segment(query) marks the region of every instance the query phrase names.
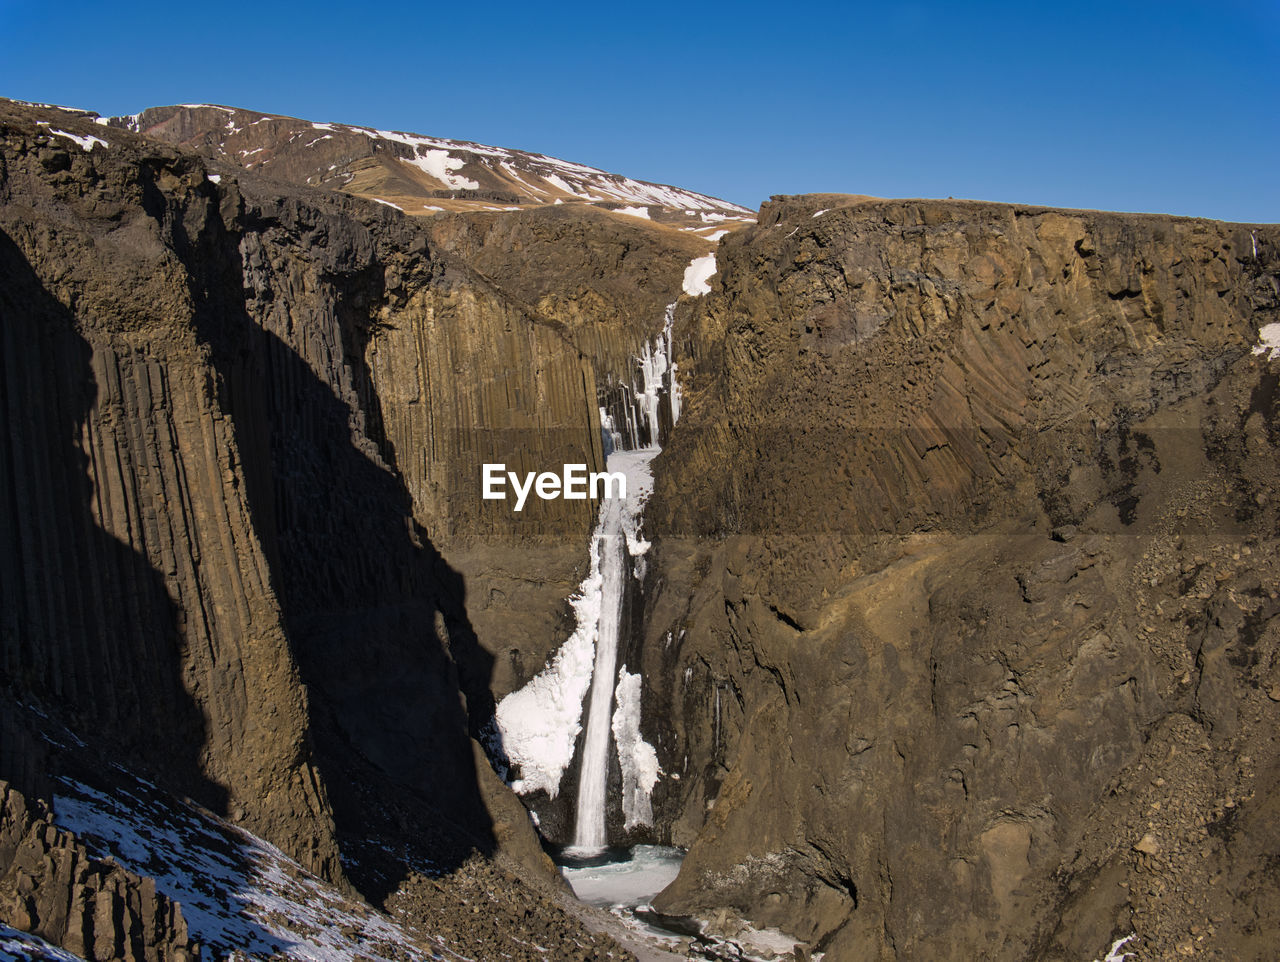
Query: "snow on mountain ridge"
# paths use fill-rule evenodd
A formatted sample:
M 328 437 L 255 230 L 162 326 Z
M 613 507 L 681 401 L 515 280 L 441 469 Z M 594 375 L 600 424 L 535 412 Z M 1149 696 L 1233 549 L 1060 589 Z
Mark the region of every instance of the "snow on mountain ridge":
M 683 224 L 693 217 L 740 225 L 754 221 L 754 212 L 730 202 L 677 187 L 643 181 L 579 163 L 528 151 L 337 122 L 315 122 L 208 103 L 150 108 L 136 115 L 108 119 L 105 124 L 188 146 L 276 178 L 387 200 L 429 216 L 431 205 L 453 210 L 503 210 L 509 205 L 533 206 L 583 202 L 610 211 L 643 206 Z

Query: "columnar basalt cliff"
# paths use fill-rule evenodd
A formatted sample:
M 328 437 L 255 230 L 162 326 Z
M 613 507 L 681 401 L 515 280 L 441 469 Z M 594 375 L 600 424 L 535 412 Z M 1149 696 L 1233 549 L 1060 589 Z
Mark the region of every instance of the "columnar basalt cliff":
M 535 503 L 514 519 L 507 504 L 480 501 L 477 465 L 486 459 L 521 473 L 583 458 L 579 420 L 575 379 L 594 377 L 595 404 L 612 413 L 629 446 L 654 440 L 643 429 L 632 431 L 623 415 L 643 383 L 635 361 L 662 328 L 664 309 L 679 297 L 685 266 L 712 248 L 707 237 L 739 229 L 753 218 L 732 204 L 662 185 L 647 185 L 542 155 L 339 124 L 325 124 L 213 105 L 159 107 L 107 122 L 110 129 L 130 129 L 199 153 L 221 171 L 242 169 L 278 184 L 316 186 L 403 206 L 403 218 L 384 210 L 377 231 L 392 230 L 381 250 L 402 251 L 407 238 L 429 237 L 435 253 L 447 252 L 502 294 L 500 306 L 482 294 L 461 327 L 417 303 L 397 308 L 398 320 L 375 321 L 368 343 L 370 375 L 389 424 L 384 427 L 418 514 L 468 583 L 466 610 L 482 643 L 495 654 L 490 688 L 498 698 L 529 680 L 567 629 L 566 601 L 583 574 L 585 533 L 583 512 Z M 576 368 L 567 360 L 564 344 L 545 339 L 555 329 L 575 347 L 588 366 Z M 540 326 L 494 319 L 514 308 L 548 323 Z M 426 330 L 440 337 L 446 351 L 424 349 Z M 513 372 L 537 371 L 534 383 L 513 383 Z M 490 370 L 505 373 L 487 385 L 472 382 Z M 425 236 L 403 226 L 416 218 L 427 227 Z M 545 402 L 551 408 L 535 421 L 528 413 Z M 303 231 L 290 243 L 308 244 L 315 236 Z M 275 279 L 254 269 L 267 291 Z M 449 186 L 475 177 L 477 188 Z M 541 334 L 543 343 L 530 347 L 524 340 Z M 588 451 L 593 468 L 603 452 Z M 668 406 L 658 420 L 669 428 Z
M 657 903 L 673 914 L 723 909 L 784 928 L 840 959 L 1099 958 L 1114 939 L 1138 932 L 1143 957 L 1268 958 L 1280 891 L 1268 867 L 1280 851 L 1274 817 L 1280 758 L 1270 733 L 1280 719 L 1275 362 L 1250 352 L 1261 327 L 1280 320 L 1280 230 L 1188 220 L 943 202 L 817 197 L 777 199 L 762 209 L 759 226 L 722 242 L 714 293 L 679 313 L 677 354 L 686 353 L 686 413 L 657 466 L 645 679 L 672 724 L 656 734 L 668 772 L 664 810 L 673 840 L 692 845 L 678 880 Z
M 471 737 L 492 711 L 488 654 L 467 616 L 467 585 L 437 547 L 482 530 L 516 542 L 544 532 L 585 545 L 594 509 L 584 502 L 541 503 L 523 516 L 479 512 L 479 465 L 504 443 L 530 463 L 603 462 L 592 367 L 552 324 L 524 310 L 456 260 L 436 252 L 424 227 L 370 202 L 213 175 L 199 157 L 64 113 L 0 104 L 0 295 L 3 383 L 0 389 L 0 569 L 5 709 L 0 775 L 56 790 L 59 752 L 39 750 L 42 732 L 62 724 L 103 752 L 250 830 L 342 886 L 351 870 L 338 861 L 381 837 L 419 848 L 446 839 L 430 856 L 446 867 L 460 865 L 469 851 L 518 860 L 534 876 L 548 866 L 522 808 L 492 773 Z M 376 884 L 356 879 L 370 898 L 390 895 L 404 866 L 384 870 Z
M 665 307 L 679 297 L 685 265 L 708 251 L 708 244 L 699 237 L 672 232 L 635 218 L 624 218 L 582 205 L 560 205 L 495 216 L 491 214 L 438 215 L 429 221 L 436 241 L 520 301 L 532 305 L 542 315 L 563 322 L 567 334 L 605 377 L 630 380 L 635 358 L 659 328 Z
M 70 833 L 56 829 L 42 805 L 29 803 L 22 793 L 0 780 L 0 919 L 18 930 L 28 932 L 94 962 L 109 962 L 124 958 L 147 962 L 192 962 L 200 957 L 200 946 L 189 939 L 181 908 L 157 891 L 153 880 L 140 878 L 115 865 L 92 858 Z

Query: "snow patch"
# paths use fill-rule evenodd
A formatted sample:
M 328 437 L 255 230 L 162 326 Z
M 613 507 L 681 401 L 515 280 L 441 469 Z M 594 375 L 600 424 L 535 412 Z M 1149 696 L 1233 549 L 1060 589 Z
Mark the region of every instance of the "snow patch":
M 0 962 L 86 962 L 83 958 L 49 943 L 36 935 L 13 928 L 0 922 Z
M 1125 945 L 1137 937 L 1135 932 L 1128 936 L 1118 940 L 1114 941 L 1105 957 L 1101 962 L 1124 962 L 1125 959 L 1136 956 L 1135 952 L 1123 952 L 1121 951 Z
M 615 694 L 616 705 L 611 726 L 617 750 L 622 778 L 622 792 L 621 801 L 624 817 L 624 829 L 629 831 L 636 827 L 652 825 L 651 794 L 661 772 L 655 748 L 642 737 L 640 731 L 641 709 L 641 675 L 628 673 L 625 663 L 620 669 Z
M 692 260 L 685 271 L 683 282 L 683 291 L 690 296 L 700 296 L 710 293 L 711 289 L 708 280 L 717 270 L 715 254 L 713 253 Z
M 97 137 L 90 135 L 80 136 L 50 127 L 48 132 L 54 135 L 66 138 L 74 142 L 78 145 L 86 152 L 91 151 L 94 145 L 100 145 L 105 148 L 109 146 L 108 142 Z
M 411 159 L 405 158 L 404 162 L 419 168 L 451 189 L 458 190 L 479 188 L 479 182 L 453 172 L 461 169 L 466 163 L 464 159 L 453 157 L 446 149 L 427 149 L 421 156 Z
M 583 199 L 592 199 L 589 195 L 578 192 L 559 175 L 553 173 L 551 174 L 542 175 L 544 180 L 563 192 L 575 197 Z
M 221 175 L 215 174 L 207 174 L 207 179 L 211 182 L 218 185 L 221 181 Z
M 830 211 L 832 209 L 821 209 L 811 214 L 812 218 L 817 218 Z
M 97 858 L 110 858 L 132 872 L 155 879 L 157 891 L 180 903 L 192 937 L 208 946 L 214 958 L 247 956 L 309 962 L 350 962 L 422 957 L 424 946 L 386 917 L 346 899 L 272 845 L 243 830 L 163 795 L 141 779 L 108 795 L 69 779 L 62 779 L 54 803 L 55 823 L 77 835 Z M 461 958 L 433 939 L 430 944 L 449 959 Z
M 730 231 L 723 229 L 717 230 L 708 235 L 704 235 L 706 240 L 712 242 L 718 242 L 723 237 L 727 235 Z
M 617 208 L 612 212 L 637 217 L 645 219 L 651 219 L 649 211 L 647 207 L 636 206 Z
M 403 208 L 391 202 L 377 198 L 371 198 L 376 203 L 384 205 L 403 212 Z
M 525 686 L 501 699 L 494 714 L 503 753 L 511 764 L 519 767 L 521 777 L 509 785 L 521 795 L 543 790 L 552 798 L 557 797 L 561 778 L 572 760 L 575 743 L 579 734 L 583 703 L 591 683 L 602 600 L 603 579 L 600 567 L 600 535 L 602 522 L 598 522 L 591 541 L 588 574 L 570 601 L 575 617 L 575 630 L 555 654 L 551 663 Z M 606 500 L 601 505 L 601 519 L 610 502 Z
M 1252 348 L 1253 355 L 1264 355 L 1269 359 L 1280 357 L 1280 323 L 1274 323 L 1263 326 L 1259 331 L 1259 343 Z
M 545 188 L 539 187 L 525 180 L 512 162 L 505 160 L 500 162 L 500 166 L 508 175 L 522 186 L 532 192 L 542 194 L 548 193 Z

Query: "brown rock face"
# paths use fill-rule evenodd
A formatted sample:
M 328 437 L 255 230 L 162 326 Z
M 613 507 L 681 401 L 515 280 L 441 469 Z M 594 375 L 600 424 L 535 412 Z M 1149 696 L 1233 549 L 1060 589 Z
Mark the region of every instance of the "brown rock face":
M 489 716 L 489 655 L 467 617 L 468 587 L 435 547 L 485 530 L 514 541 L 544 535 L 584 541 L 594 513 L 584 502 L 540 502 L 519 516 L 507 506 L 480 513 L 480 462 L 602 464 L 592 368 L 555 328 L 530 315 L 457 261 L 435 253 L 423 228 L 382 207 L 342 198 L 208 178 L 202 160 L 65 113 L 0 106 L 0 301 L 4 379 L 0 397 L 0 589 L 5 697 L 18 705 L 41 703 L 76 731 L 109 740 L 120 757 L 275 843 L 309 867 L 340 879 L 337 838 L 369 827 L 353 779 L 371 780 L 414 801 L 415 818 L 445 818 L 482 853 L 500 843 L 544 865 L 527 820 L 512 818 L 513 800 L 488 772 L 477 772 L 469 734 Z M 32 782 L 31 717 L 4 727 L 4 765 Z M 84 151 L 68 134 L 107 140 Z
M 674 842 L 692 844 L 679 879 L 659 900 L 664 912 L 732 910 L 791 932 L 839 959 L 1093 959 L 1131 931 L 1144 957 L 1266 958 L 1280 891 L 1266 867 L 1280 852 L 1271 812 L 1280 777 L 1274 739 L 1279 653 L 1275 363 L 1249 353 L 1261 326 L 1280 320 L 1280 233 L 1273 227 L 946 202 L 824 198 L 781 198 L 763 208 L 759 226 L 722 242 L 713 293 L 680 313 L 677 355 L 687 376 L 685 414 L 658 463 L 644 675 L 668 728 L 661 732 L 665 798 L 658 799 Z
M 72 835 L 53 826 L 48 813 L 0 780 L 0 920 L 20 930 L 30 932 L 91 962 L 131 959 L 140 962 L 189 962 L 200 957 L 199 946 L 190 940 L 180 907 L 156 891 L 154 880 L 133 875 L 118 866 L 92 858 Z
M 1280 321 L 1280 235 L 1275 227 L 976 204 L 821 197 L 779 199 L 720 247 L 714 293 L 680 307 L 675 335 L 686 408 L 655 468 L 645 600 L 624 611 L 646 634 L 622 659 L 645 670 L 645 734 L 661 751 L 658 833 L 691 850 L 659 908 L 780 925 L 832 959 L 1093 959 L 1131 931 L 1145 956 L 1263 959 L 1274 955 L 1280 715 L 1277 362 L 1249 351 L 1262 326 Z M 457 903 L 528 896 L 502 857 L 534 873 L 548 869 L 524 811 L 488 768 L 475 741 L 497 698 L 527 681 L 567 631 L 565 599 L 581 578 L 593 504 L 535 500 L 522 512 L 480 498 L 480 464 L 499 461 L 520 473 L 576 461 L 598 470 L 604 457 L 597 406 L 620 389 L 702 241 L 571 203 L 497 216 L 471 211 L 416 222 L 384 206 L 302 186 L 316 157 L 289 149 L 287 117 L 234 133 L 276 145 L 275 182 L 233 168 L 80 116 L 0 104 L 0 776 L 38 796 L 59 776 L 60 749 L 39 736 L 55 725 L 262 836 L 329 878 L 443 924 L 470 950 L 532 957 L 531 943 L 586 957 L 603 952 L 546 896 L 474 928 Z M 35 855 L 0 897 L 45 932 L 72 898 L 153 918 L 144 951 L 181 942 L 178 910 L 146 902 L 145 882 L 108 876 L 81 890 L 73 842 L 33 830 L 58 884 L 31 904 Z M 375 195 L 411 157 L 352 129 L 319 150 L 369 149 L 344 161 Z M 229 159 L 219 107 L 150 117 L 159 134 Z M 28 838 L 33 820 L 6 813 L 5 838 Z M 444 881 L 406 868 L 420 854 L 437 859 Z
M 133 118 L 112 118 L 112 128 L 136 130 L 210 158 L 286 184 L 307 185 L 395 202 L 410 216 L 425 216 L 426 235 L 406 227 L 389 211 L 374 220 L 387 276 L 363 279 L 358 305 L 345 311 L 368 329 L 354 349 L 367 354 L 367 384 L 342 387 L 378 399 L 366 435 L 385 434 L 381 455 L 401 472 L 419 521 L 467 582 L 466 613 L 493 663 L 489 687 L 498 698 L 529 679 L 568 632 L 566 600 L 583 576 L 590 507 L 534 502 L 518 516 L 506 505 L 479 498 L 479 464 L 499 461 L 518 473 L 582 461 L 596 470 L 603 456 L 596 431 L 584 445 L 583 420 L 596 421 L 596 404 L 610 409 L 618 421 L 638 376 L 634 359 L 662 328 L 664 308 L 679 297 L 684 266 L 710 248 L 701 232 L 739 229 L 751 216 L 733 205 L 657 186 L 667 201 L 645 207 L 654 219 L 620 215 L 613 209 L 642 204 L 617 198 L 606 189 L 644 190 L 654 187 L 583 167 L 571 173 L 550 157 L 467 144 L 205 105 L 152 108 Z M 435 264 L 450 263 L 457 276 L 412 299 L 399 287 L 412 247 L 429 237 Z M 429 150 L 467 161 L 454 176 L 477 181 L 477 189 L 453 190 L 414 164 Z M 287 279 L 265 264 L 255 237 L 246 252 L 249 279 L 264 304 Z M 327 240 L 308 225 L 295 225 L 287 242 L 294 249 Z M 487 664 L 463 671 L 472 694 L 484 689 Z M 599 198 L 593 202 L 543 181 L 539 171 L 577 190 Z M 274 330 L 290 326 L 280 309 L 270 310 Z M 322 292 L 325 285 L 312 276 L 307 291 Z M 335 378 L 350 383 L 352 374 L 338 369 Z
M 0 593 L 3 597 L 5 677 L 16 697 L 31 696 L 55 702 L 120 739 L 123 754 L 167 769 L 183 790 L 216 810 L 244 809 L 248 824 L 288 845 L 307 864 L 337 873 L 331 816 L 308 746 L 307 702 L 288 643 L 264 545 L 247 499 L 246 453 L 198 325 L 211 317 L 201 300 L 218 291 L 217 262 L 178 252 L 218 215 L 217 193 L 198 170 L 175 156 L 89 154 L 8 111 L 4 119 L 2 261 L 4 389 L 1 399 L 4 502 Z M 244 665 L 252 666 L 253 686 L 238 682 Z

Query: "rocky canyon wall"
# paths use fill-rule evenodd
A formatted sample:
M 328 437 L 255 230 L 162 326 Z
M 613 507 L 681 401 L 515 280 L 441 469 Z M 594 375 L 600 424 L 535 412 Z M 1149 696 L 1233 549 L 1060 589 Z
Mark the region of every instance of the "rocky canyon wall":
M 119 758 L 282 847 L 307 865 L 341 881 L 340 839 L 368 828 L 367 789 L 378 788 L 424 818 L 445 819 L 482 852 L 506 844 L 536 863 L 541 857 L 524 813 L 478 757 L 470 734 L 492 711 L 488 685 L 493 658 L 468 615 L 470 585 L 439 549 L 483 532 L 499 541 L 585 544 L 595 510 L 588 502 L 540 502 L 521 515 L 479 501 L 480 462 L 506 459 L 522 469 L 569 460 L 602 466 L 593 367 L 554 326 L 528 312 L 432 243 L 421 226 L 371 203 L 210 172 L 196 156 L 61 112 L 0 106 L 0 234 L 3 386 L 0 390 L 0 583 L 6 711 L 2 774 L 27 785 L 56 770 L 56 758 L 33 763 L 44 710 Z
M 1271 862 L 1280 850 L 1273 818 L 1280 762 L 1271 734 L 1280 718 L 1275 362 L 1250 352 L 1261 327 L 1280 320 L 1280 235 L 1274 227 L 966 203 L 819 196 L 777 199 L 763 208 L 758 226 L 721 242 L 714 292 L 677 314 L 677 352 L 687 393 L 683 420 L 657 463 L 644 663 L 665 778 L 656 797 L 674 842 L 692 845 L 678 880 L 657 902 L 668 913 L 731 911 L 788 930 L 838 959 L 1089 959 L 1136 931 L 1145 957 L 1267 958 L 1266 925 L 1280 904 Z
M 1277 363 L 1252 349 L 1264 325 L 1280 323 L 1280 232 L 1275 227 L 954 202 L 811 196 L 767 203 L 757 224 L 721 241 L 711 295 L 681 299 L 672 338 L 685 407 L 654 466 L 643 596 L 628 594 L 622 619 L 636 631 L 618 658 L 644 675 L 642 733 L 660 752 L 656 838 L 690 846 L 680 877 L 657 901 L 662 911 L 776 924 L 834 959 L 1091 959 L 1131 932 L 1149 957 L 1269 958 L 1277 912 L 1280 685 Z M 271 841 L 336 883 L 369 885 L 343 864 L 389 837 L 448 861 L 506 850 L 529 868 L 548 867 L 524 811 L 488 767 L 475 742 L 499 697 L 527 683 L 570 629 L 567 599 L 584 574 L 595 503 L 532 499 L 523 512 L 480 498 L 480 463 L 498 461 L 521 473 L 570 462 L 604 466 L 598 407 L 628 378 L 703 241 L 595 208 L 455 213 L 418 221 L 377 203 L 279 181 L 75 115 L 0 102 L 0 772 L 35 808 L 59 776 L 60 738 L 84 738 L 84 754 L 120 761 Z M 102 874 L 102 885 L 61 892 L 85 924 L 93 899 L 149 899 L 145 881 Z M 158 953 L 187 951 L 176 906 L 144 941 Z M 394 865 L 374 896 L 397 890 Z M 430 880 L 432 905 L 454 897 Z

